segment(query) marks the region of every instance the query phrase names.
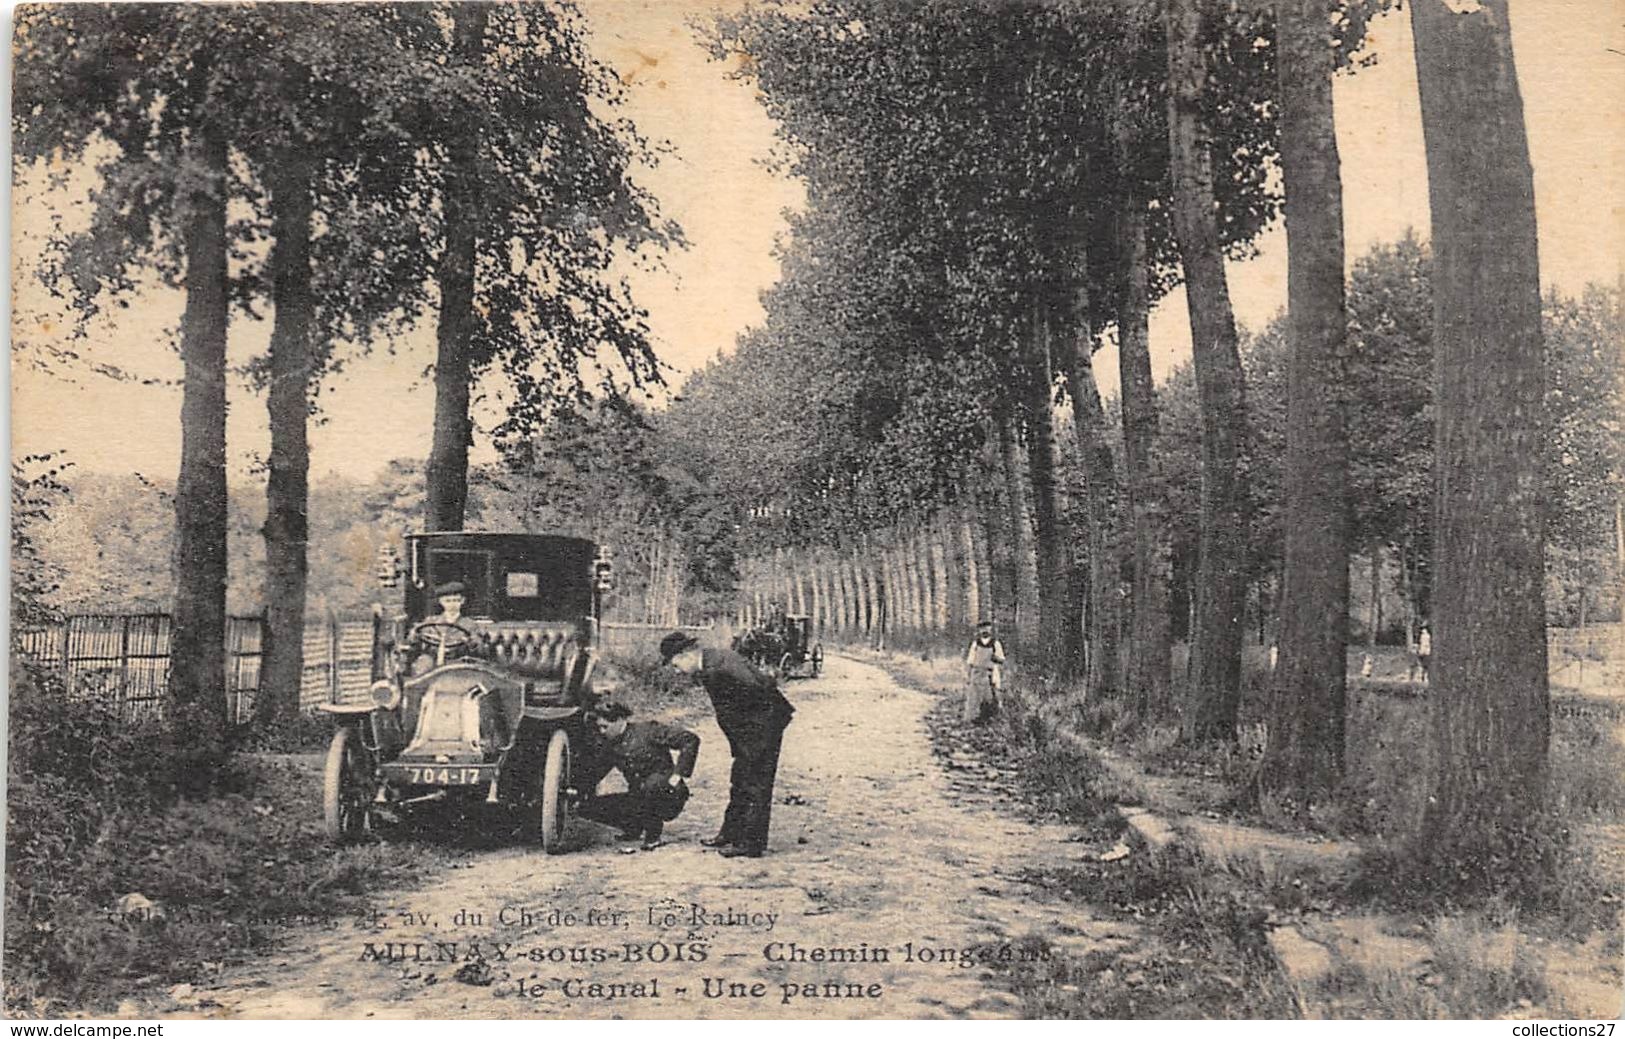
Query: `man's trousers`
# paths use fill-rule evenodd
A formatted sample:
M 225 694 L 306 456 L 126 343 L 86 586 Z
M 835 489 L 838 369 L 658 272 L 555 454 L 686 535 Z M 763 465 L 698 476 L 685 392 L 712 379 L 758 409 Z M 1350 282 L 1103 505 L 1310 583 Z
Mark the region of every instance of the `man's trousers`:
M 719 836 L 726 842 L 753 851 L 764 851 L 767 845 L 774 786 L 784 730 L 784 726 L 752 727 L 727 734 L 734 758 L 730 778 L 730 795 Z

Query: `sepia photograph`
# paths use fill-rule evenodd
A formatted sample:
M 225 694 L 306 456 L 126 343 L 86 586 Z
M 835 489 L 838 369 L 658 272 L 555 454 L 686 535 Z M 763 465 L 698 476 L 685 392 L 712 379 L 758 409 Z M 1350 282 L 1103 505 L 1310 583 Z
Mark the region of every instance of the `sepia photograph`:
M 1612 1036 L 1625 988 L 1625 0 L 569 0 L 22 4 L 10 8 L 10 524 L 2 1012 L 36 1021 L 478 1020 L 1497 1021 L 1516 1036 Z

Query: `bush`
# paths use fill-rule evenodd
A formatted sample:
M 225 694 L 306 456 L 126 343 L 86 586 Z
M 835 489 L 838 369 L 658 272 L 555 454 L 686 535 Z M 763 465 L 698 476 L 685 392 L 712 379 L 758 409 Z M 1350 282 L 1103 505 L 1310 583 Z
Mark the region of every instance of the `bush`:
M 332 716 L 313 712 L 301 711 L 293 718 L 265 727 L 255 725 L 243 726 L 235 736 L 235 747 L 239 750 L 255 752 L 288 753 L 314 752 L 324 750 L 332 739 L 336 726 Z
M 1559 696 L 1553 698 L 1550 752 L 1550 799 L 1554 809 L 1566 818 L 1617 821 L 1625 814 L 1625 746 L 1616 734 L 1622 723 L 1618 704 L 1580 696 Z
M 35 965 L 50 974 L 83 953 L 79 944 L 105 942 L 114 951 L 123 943 L 100 922 L 85 932 L 69 922 L 98 917 L 96 906 L 84 899 L 82 867 L 101 858 L 109 847 L 120 847 L 121 820 L 154 814 L 174 789 L 168 771 L 152 752 L 155 726 L 126 723 L 104 704 L 95 700 L 69 703 L 60 675 L 22 663 L 14 656 L 11 672 L 10 727 L 8 746 L 8 799 L 5 958 L 9 974 L 22 965 Z
M 17 667 L 12 680 L 4 951 L 6 1006 L 12 1014 L 48 1016 L 107 1006 L 140 984 L 190 982 L 273 941 L 284 924 L 301 920 L 337 920 L 363 908 L 367 890 L 420 877 L 440 853 L 420 846 L 371 844 L 334 851 L 320 835 L 320 772 L 315 762 L 266 762 L 240 757 L 212 775 L 206 796 L 181 798 L 158 726 L 125 721 L 95 704 L 75 702 L 66 710 L 57 675 Z M 164 913 L 116 913 L 120 898 L 139 893 Z
M 608 696 L 632 708 L 636 717 L 645 718 L 665 716 L 697 707 L 705 698 L 695 692 L 693 681 L 689 676 L 651 660 L 636 662 L 618 660 L 614 662 L 600 662 L 594 681 L 595 690 L 601 695 Z
M 61 863 L 82 858 L 94 844 L 105 839 L 112 821 L 124 815 L 150 813 L 173 794 L 173 776 L 152 750 L 158 726 L 124 721 L 104 703 L 92 701 L 67 702 L 59 675 L 14 661 L 11 672 L 10 727 L 8 746 L 8 873 L 13 882 L 49 884 Z

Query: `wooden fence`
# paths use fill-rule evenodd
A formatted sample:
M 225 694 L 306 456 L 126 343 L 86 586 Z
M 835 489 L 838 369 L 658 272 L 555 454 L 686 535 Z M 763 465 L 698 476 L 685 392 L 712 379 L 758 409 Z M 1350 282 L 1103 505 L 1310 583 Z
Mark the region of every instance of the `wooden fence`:
M 112 702 L 130 720 L 161 717 L 168 689 L 171 620 L 168 614 L 77 614 L 54 626 L 20 634 L 19 651 L 35 661 L 60 670 L 72 697 Z M 370 695 L 374 618 L 343 618 L 332 616 L 307 619 L 299 706 L 307 712 L 324 703 L 364 703 Z M 228 620 L 226 669 L 228 714 L 239 723 L 250 720 L 260 684 L 260 667 L 264 643 L 264 622 L 260 616 L 233 616 Z M 672 628 L 659 624 L 607 622 L 601 627 L 600 650 L 618 660 L 630 662 L 654 658 L 659 638 Z M 711 632 L 725 645 L 727 632 L 715 632 L 710 623 L 681 625 L 705 641 Z
M 160 716 L 163 712 L 169 680 L 171 620 L 168 614 L 81 614 L 68 616 L 62 624 L 20 634 L 19 651 L 37 662 L 59 670 L 71 697 L 113 701 L 122 715 L 133 720 Z M 227 625 L 226 696 L 230 715 L 241 720 L 251 714 L 253 701 L 258 689 L 263 640 L 263 621 L 258 616 L 231 616 Z
M 300 694 L 300 710 L 308 711 L 322 703 L 340 704 L 366 702 L 372 679 L 372 649 L 375 637 L 374 618 L 343 619 L 329 614 L 327 618 L 307 620 L 304 638 L 304 662 Z
M 19 651 L 37 662 L 59 670 L 71 697 L 112 702 L 124 717 L 134 720 L 158 717 L 163 713 L 169 682 L 171 620 L 168 614 L 75 614 L 50 627 L 20 634 Z M 364 702 L 370 683 L 374 620 L 331 617 L 307 621 L 304 640 L 305 659 L 300 692 L 301 709 L 309 710 L 319 703 Z M 226 693 L 228 716 L 240 723 L 251 718 L 260 683 L 260 668 L 264 645 L 264 621 L 260 616 L 232 616 L 227 620 Z

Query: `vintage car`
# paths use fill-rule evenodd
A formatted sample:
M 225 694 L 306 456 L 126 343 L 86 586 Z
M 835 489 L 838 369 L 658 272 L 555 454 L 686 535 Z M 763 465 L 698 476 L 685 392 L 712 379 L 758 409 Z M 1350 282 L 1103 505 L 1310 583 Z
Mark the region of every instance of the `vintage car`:
M 821 644 L 813 642 L 812 621 L 810 617 L 801 615 L 790 615 L 785 617 L 782 632 L 782 651 L 777 665 L 779 673 L 785 677 L 816 677 L 822 673 L 824 653 Z
M 324 813 L 327 835 L 339 842 L 353 841 L 424 804 L 453 801 L 500 806 L 520 813 L 550 854 L 561 850 L 575 795 L 571 778 L 591 744 L 584 714 L 593 702 L 592 684 L 600 593 L 607 585 L 607 563 L 590 540 L 559 536 L 454 532 L 408 535 L 404 562 L 389 554 L 379 573 L 386 586 L 404 577 L 404 614 L 377 625 L 370 703 L 322 705 L 340 723 L 328 751 L 324 780 Z M 436 591 L 460 584 L 461 615 L 450 617 Z
M 784 654 L 784 633 L 776 627 L 763 626 L 748 628 L 733 639 L 733 648 L 753 664 L 766 671 L 775 671 Z

